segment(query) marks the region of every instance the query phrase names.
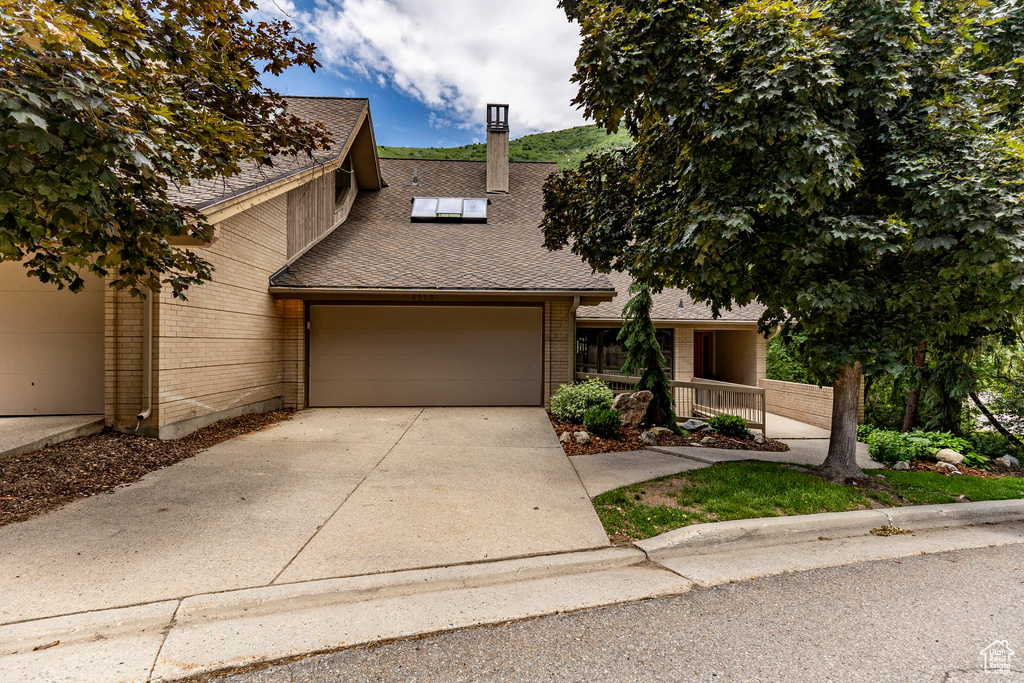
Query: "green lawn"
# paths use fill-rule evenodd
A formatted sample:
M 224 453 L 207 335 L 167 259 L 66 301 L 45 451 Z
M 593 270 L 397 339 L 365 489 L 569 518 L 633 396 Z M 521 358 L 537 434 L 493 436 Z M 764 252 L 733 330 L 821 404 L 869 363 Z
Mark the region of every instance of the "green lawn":
M 961 494 L 971 501 L 1024 498 L 1024 478 L 989 479 L 965 476 L 950 477 L 928 472 L 866 471 L 871 475 L 884 474 L 885 478 L 876 480 L 882 490 L 866 490 L 832 483 L 802 471 L 800 467 L 770 462 L 746 461 L 725 463 L 627 486 L 597 496 L 593 502 L 606 531 L 613 540 L 636 540 L 653 536 L 690 524 L 739 519 L 845 511 L 870 508 L 873 500 L 884 506 L 956 502 Z
M 1013 477 L 999 478 L 986 478 L 966 476 L 948 476 L 932 472 L 919 472 L 876 470 L 867 470 L 869 474 L 883 474 L 888 480 L 894 492 L 907 504 L 936 504 L 956 502 L 961 494 L 971 501 L 1000 500 L 1024 498 L 1024 478 Z

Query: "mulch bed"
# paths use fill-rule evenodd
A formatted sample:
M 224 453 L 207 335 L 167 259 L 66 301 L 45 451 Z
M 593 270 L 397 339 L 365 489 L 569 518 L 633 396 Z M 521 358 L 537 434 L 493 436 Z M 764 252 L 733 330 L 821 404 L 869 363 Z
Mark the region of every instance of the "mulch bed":
M 1024 477 L 1024 469 L 1018 466 L 1014 467 L 1006 465 L 994 459 L 988 462 L 986 469 L 970 467 L 962 464 L 957 466 L 956 470 L 962 475 L 990 478 L 1013 477 Z M 933 472 L 950 476 L 960 476 L 952 474 L 952 470 L 941 467 L 936 463 L 918 460 L 910 463 L 910 471 Z
M 784 443 L 767 438 L 763 444 L 758 444 L 751 439 L 740 439 L 702 432 L 692 435 L 668 435 L 659 440 L 659 446 L 677 446 L 715 448 L 769 452 L 787 452 L 790 448 Z M 650 446 L 639 439 L 640 434 L 647 428 L 633 428 L 625 427 L 620 430 L 620 438 L 614 439 L 601 438 L 591 434 L 591 441 L 586 444 L 577 443 L 574 439 L 561 445 L 568 456 L 643 450 Z M 563 422 L 549 413 L 549 418 L 558 437 L 565 432 L 572 434 L 578 431 L 587 431 L 584 425 Z M 714 440 L 707 443 L 700 443 L 708 435 Z
M 176 440 L 164 440 L 107 430 L 101 433 L 64 442 L 37 451 L 0 462 L 0 526 L 24 520 L 58 508 L 74 500 L 112 490 L 116 487 L 137 481 L 147 474 L 193 456 L 204 450 L 233 437 L 261 430 L 271 425 L 291 418 L 293 411 L 280 410 L 264 413 L 254 413 L 219 421 Z

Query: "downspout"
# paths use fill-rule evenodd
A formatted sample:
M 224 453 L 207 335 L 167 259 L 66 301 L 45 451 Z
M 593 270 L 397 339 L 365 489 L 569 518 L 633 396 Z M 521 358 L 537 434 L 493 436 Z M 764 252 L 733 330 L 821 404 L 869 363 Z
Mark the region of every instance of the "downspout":
M 570 337 L 568 345 L 569 349 L 569 368 L 570 376 L 569 383 L 573 384 L 575 381 L 576 329 L 576 312 L 580 304 L 580 295 L 573 296 L 573 301 L 570 307 L 570 311 L 572 322 L 570 333 Z
M 137 416 L 138 422 L 135 432 L 137 432 L 143 420 L 147 419 L 152 413 L 152 361 L 153 339 L 153 293 L 151 289 L 145 297 L 144 308 L 143 353 L 143 366 L 142 370 L 143 390 L 143 409 Z

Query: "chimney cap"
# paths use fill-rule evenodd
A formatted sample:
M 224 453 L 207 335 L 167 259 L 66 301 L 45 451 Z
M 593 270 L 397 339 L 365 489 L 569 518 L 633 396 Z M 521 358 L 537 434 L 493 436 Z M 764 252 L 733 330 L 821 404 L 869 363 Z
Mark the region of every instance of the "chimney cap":
M 489 103 L 487 106 L 487 131 L 509 131 L 508 118 L 508 114 L 509 104 L 493 104 Z

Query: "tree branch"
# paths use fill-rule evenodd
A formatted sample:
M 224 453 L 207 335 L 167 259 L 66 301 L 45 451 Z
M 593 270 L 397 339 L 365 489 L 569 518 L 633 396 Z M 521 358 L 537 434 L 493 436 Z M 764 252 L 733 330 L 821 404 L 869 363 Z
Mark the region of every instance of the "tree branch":
M 1013 443 L 1019 449 L 1024 450 L 1024 444 L 1014 435 L 1005 428 L 986 407 L 975 392 L 970 392 L 969 395 L 972 400 L 978 407 L 988 420 L 995 428 L 1000 433 Z

